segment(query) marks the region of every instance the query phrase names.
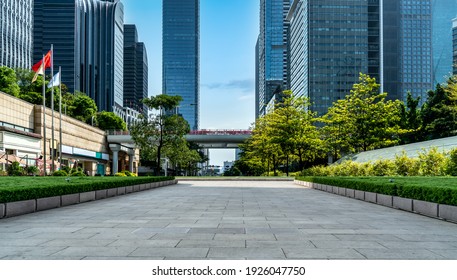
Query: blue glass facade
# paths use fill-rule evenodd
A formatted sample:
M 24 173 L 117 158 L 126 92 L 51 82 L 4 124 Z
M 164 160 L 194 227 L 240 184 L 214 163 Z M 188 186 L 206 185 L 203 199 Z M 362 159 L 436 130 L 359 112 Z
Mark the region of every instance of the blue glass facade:
M 54 47 L 54 66 L 62 66 L 62 82 L 67 85 L 70 92 L 79 91 L 83 92 L 95 100 L 99 110 L 109 111 L 122 115 L 123 101 L 123 57 L 124 51 L 123 40 L 123 4 L 118 0 L 34 0 L 34 61 L 39 61 L 43 53 L 47 53 L 52 43 Z
M 452 29 L 452 21 L 457 15 L 457 0 L 433 0 L 432 3 L 433 27 L 433 64 L 434 84 L 445 82 L 447 77 L 452 75 L 453 64 Z
M 200 31 L 199 26 L 199 0 L 163 0 L 163 64 L 162 69 L 163 73 L 163 77 L 162 87 L 163 93 L 171 95 L 180 95 L 183 99 L 179 108 L 179 112 L 188 123 L 193 131 L 199 128 L 199 54 L 200 51 L 199 44 Z
M 260 32 L 258 40 L 256 63 L 258 70 L 258 86 L 256 95 L 258 111 L 255 115 L 264 115 L 268 104 L 275 94 L 279 93 L 283 90 L 289 88 L 288 39 L 288 22 L 285 20 L 290 7 L 290 0 L 260 0 Z

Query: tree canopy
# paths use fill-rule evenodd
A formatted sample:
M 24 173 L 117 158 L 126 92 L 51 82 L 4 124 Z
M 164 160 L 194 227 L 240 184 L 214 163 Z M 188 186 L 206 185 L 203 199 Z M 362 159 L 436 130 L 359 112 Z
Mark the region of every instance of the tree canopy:
M 126 124 L 124 120 L 120 117 L 115 114 L 116 113 L 103 111 L 102 112 L 98 112 L 96 116 L 97 121 L 97 125 L 100 129 L 105 130 L 126 130 Z

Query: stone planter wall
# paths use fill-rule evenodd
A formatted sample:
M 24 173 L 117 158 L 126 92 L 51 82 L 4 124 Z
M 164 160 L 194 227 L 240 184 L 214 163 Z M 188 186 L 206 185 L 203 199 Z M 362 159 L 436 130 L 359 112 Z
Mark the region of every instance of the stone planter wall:
M 444 220 L 457 223 L 457 206 L 445 205 L 436 203 L 405 198 L 369 192 L 338 187 L 331 186 L 309 182 L 306 182 L 295 180 L 296 184 L 322 191 L 360 200 L 388 207 L 406 211 Z
M 0 219 L 12 217 L 40 211 L 72 205 L 117 196 L 140 191 L 148 190 L 164 186 L 173 185 L 179 182 L 176 180 L 169 180 L 171 181 L 166 181 L 144 184 L 132 186 L 115 188 L 104 190 L 94 191 L 82 193 L 72 194 L 53 197 L 6 203 L 0 203 Z

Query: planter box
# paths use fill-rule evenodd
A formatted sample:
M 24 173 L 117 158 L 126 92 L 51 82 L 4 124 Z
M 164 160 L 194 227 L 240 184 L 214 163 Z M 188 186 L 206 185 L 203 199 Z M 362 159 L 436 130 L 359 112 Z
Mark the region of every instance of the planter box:
M 122 195 L 126 194 L 126 187 L 120 187 L 118 188 L 117 189 L 117 193 L 118 195 Z
M 429 202 L 417 200 L 413 200 L 413 211 L 424 215 L 434 217 L 438 217 L 438 204 L 436 203 Z
M 158 182 L 154 182 L 156 183 L 152 183 L 152 188 L 158 188 L 159 186 Z
M 445 205 L 441 205 L 440 203 L 439 208 L 439 217 L 446 220 L 450 221 L 457 222 L 457 206 Z
M 117 188 L 110 188 L 112 189 L 107 189 L 107 197 L 114 197 L 118 195 L 118 191 Z
M 4 217 L 5 215 L 5 204 L 0 204 L 0 219 Z
M 126 192 L 124 193 L 132 193 L 133 191 L 133 186 L 126 186 L 128 187 L 124 187 L 126 188 Z
M 140 185 L 139 186 L 139 190 L 142 191 L 146 190 L 147 188 L 147 184 L 142 184 Z
M 133 188 L 133 192 L 138 192 L 140 189 L 140 185 L 134 185 Z
M 36 200 L 36 210 L 39 211 L 51 209 L 60 207 L 61 203 L 61 196 L 54 196 L 56 197 L 41 198 Z
M 351 189 L 346 189 L 346 196 L 351 198 L 355 198 L 355 190 Z
M 342 196 L 346 196 L 347 189 L 345 188 L 341 188 L 341 186 L 338 190 L 338 194 Z
M 413 200 L 408 198 L 396 197 L 394 197 L 393 200 L 393 207 L 399 209 L 411 212 L 413 211 Z
M 382 206 L 392 207 L 393 205 L 393 197 L 389 195 L 379 194 L 377 194 L 376 201 L 377 199 L 377 204 L 384 205 Z
M 323 189 L 330 193 L 333 193 L 333 186 L 325 185 L 324 184 L 325 189 Z
M 337 187 L 333 187 L 333 193 L 335 194 L 339 194 L 339 189 L 341 188 Z
M 355 194 L 355 198 L 361 200 L 365 200 L 365 192 L 363 191 L 358 190 L 354 190 Z
M 95 194 L 96 192 L 95 191 L 91 191 L 91 192 L 80 193 L 80 203 L 82 203 L 95 200 L 96 198 L 96 194 Z
M 376 198 L 377 194 L 375 193 L 369 192 L 365 192 L 365 201 L 373 203 L 377 203 Z
M 80 202 L 80 194 L 78 193 L 79 194 L 75 194 L 63 195 L 61 197 L 61 206 L 67 206 L 77 204 Z
M 95 192 L 95 198 L 96 200 L 105 199 L 107 196 L 107 190 L 98 190 L 96 191 Z
M 36 208 L 36 200 L 28 200 L 26 201 L 22 201 L 6 203 L 5 217 L 11 217 L 26 214 L 35 212 Z

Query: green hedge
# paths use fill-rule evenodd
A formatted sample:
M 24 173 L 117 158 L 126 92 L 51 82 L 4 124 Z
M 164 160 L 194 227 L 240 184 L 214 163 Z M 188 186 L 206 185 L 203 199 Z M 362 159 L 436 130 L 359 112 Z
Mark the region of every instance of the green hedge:
M 151 183 L 163 181 L 174 180 L 174 177 L 72 177 L 68 178 L 56 177 L 38 177 L 18 178 L 4 177 L 0 179 L 0 203 L 4 203 L 49 197 L 65 195 L 93 191 L 115 188 L 141 184 Z
M 447 177 L 360 177 L 297 177 L 298 180 L 323 184 L 376 193 L 432 202 L 442 204 L 457 206 L 457 178 Z

